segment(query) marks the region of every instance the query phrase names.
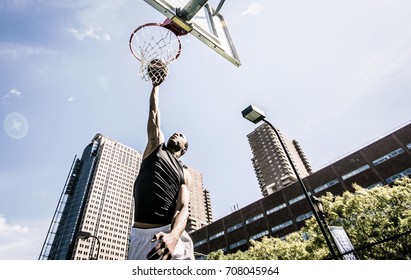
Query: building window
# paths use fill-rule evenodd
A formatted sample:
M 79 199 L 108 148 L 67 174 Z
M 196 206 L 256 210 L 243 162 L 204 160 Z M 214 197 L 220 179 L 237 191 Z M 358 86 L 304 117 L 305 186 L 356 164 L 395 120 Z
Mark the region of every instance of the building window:
M 402 172 L 396 174 L 386 179 L 386 181 L 388 184 L 393 182 L 397 179 L 410 175 L 411 175 L 411 168 L 408 169 Z
M 206 243 L 207 241 L 207 239 L 203 239 L 203 240 L 197 242 L 192 245 L 195 247 L 197 247 L 201 245 Z
M 245 223 L 246 225 L 251 223 L 259 219 L 263 218 L 263 214 L 261 214 L 263 213 L 259 214 L 253 217 L 246 220 Z
M 303 195 L 305 194 L 301 195 L 290 200 L 289 199 L 289 203 L 290 205 L 303 199 L 304 199 L 305 195 Z
M 230 250 L 238 247 L 242 245 L 247 243 L 247 241 L 248 240 L 244 239 L 242 240 L 241 240 L 230 245 L 229 244 L 229 248 Z
M 309 212 L 304 214 L 297 217 L 296 216 L 296 221 L 299 222 L 300 222 L 307 219 L 311 217 L 313 213 L 311 211 Z
M 268 230 L 264 230 L 266 231 L 261 232 L 250 237 L 250 239 L 254 240 L 257 239 L 258 239 L 269 234 Z
M 222 231 L 220 232 L 215 234 L 209 237 L 209 239 L 210 241 L 215 239 L 219 237 L 224 235 L 224 231 Z
M 287 221 L 283 223 L 278 225 L 271 228 L 271 231 L 274 232 L 280 230 L 293 224 L 293 222 L 294 221 L 290 220 L 288 221 Z
M 227 233 L 229 233 L 236 230 L 237 229 L 241 228 L 243 225 L 243 223 L 241 222 L 237 224 L 231 227 L 230 226 L 227 230 Z
M 338 184 L 338 179 L 333 179 L 335 180 L 329 181 L 329 182 L 314 189 L 314 192 L 317 193 L 326 189 L 334 185 Z
M 290 200 L 289 199 L 289 203 L 290 205 L 299 201 L 305 198 L 305 194 L 303 194 L 301 195 Z M 308 192 L 308 195 L 311 195 L 311 192 Z
M 393 151 L 388 154 L 381 157 L 377 159 L 372 162 L 374 166 L 375 166 L 382 163 L 383 162 L 388 160 L 404 152 L 405 151 L 401 148 L 398 149 Z
M 384 185 L 380 182 L 373 184 L 367 187 L 367 189 L 371 189 L 375 187 L 382 186 Z
M 370 168 L 371 167 L 367 164 L 365 165 L 360 167 L 355 170 L 352 171 L 346 174 L 341 177 L 344 181 L 345 180 L 362 172 Z
M 411 143 L 408 143 L 406 146 L 407 148 L 411 150 Z
M 270 209 L 266 211 L 267 216 L 268 215 L 280 210 L 281 209 L 285 208 L 286 207 L 286 203 L 282 203 L 282 204 Z

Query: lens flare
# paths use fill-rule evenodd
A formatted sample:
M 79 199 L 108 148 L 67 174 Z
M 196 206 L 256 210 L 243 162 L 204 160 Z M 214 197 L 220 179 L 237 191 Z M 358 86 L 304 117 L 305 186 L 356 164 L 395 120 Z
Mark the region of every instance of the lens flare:
M 4 129 L 8 136 L 14 139 L 21 139 L 25 137 L 28 131 L 28 124 L 27 120 L 24 115 L 21 114 L 16 112 L 14 112 L 7 115 L 4 121 Z

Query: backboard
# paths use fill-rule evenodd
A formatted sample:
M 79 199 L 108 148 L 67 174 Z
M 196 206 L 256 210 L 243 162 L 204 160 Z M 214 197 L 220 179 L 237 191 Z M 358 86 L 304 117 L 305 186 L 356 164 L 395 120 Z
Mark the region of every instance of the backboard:
M 239 67 L 241 63 L 228 30 L 226 22 L 222 15 L 218 13 L 207 3 L 199 9 L 191 19 L 185 20 L 178 12 L 186 6 L 190 1 L 193 2 L 193 0 L 143 0 L 153 7 L 184 30 L 191 34 L 202 42 L 236 66 Z

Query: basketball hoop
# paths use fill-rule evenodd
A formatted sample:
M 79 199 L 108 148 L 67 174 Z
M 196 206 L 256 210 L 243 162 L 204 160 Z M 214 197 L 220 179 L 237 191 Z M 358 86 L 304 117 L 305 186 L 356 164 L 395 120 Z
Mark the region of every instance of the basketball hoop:
M 179 36 L 187 34 L 187 33 L 167 19 L 164 23 L 148 23 L 140 26 L 132 32 L 129 42 L 129 46 L 132 53 L 141 63 L 139 73 L 142 79 L 146 81 L 152 80 L 153 83 L 157 83 L 161 80 L 165 79 L 169 73 L 168 69 L 168 65 L 179 57 L 181 50 L 181 44 Z M 158 79 L 153 80 L 153 77 L 157 77 Z M 153 65 L 157 65 L 157 67 L 152 67 Z

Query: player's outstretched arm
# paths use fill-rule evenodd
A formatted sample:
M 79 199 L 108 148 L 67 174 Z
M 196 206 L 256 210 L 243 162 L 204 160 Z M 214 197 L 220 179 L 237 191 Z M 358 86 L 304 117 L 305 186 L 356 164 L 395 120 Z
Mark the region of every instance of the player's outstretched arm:
M 164 142 L 164 136 L 160 126 L 160 121 L 159 98 L 159 85 L 153 85 L 152 90 L 150 95 L 149 106 L 149 114 L 147 126 L 147 132 L 148 140 L 147 145 L 143 154 L 143 159 L 149 156 L 160 144 Z

